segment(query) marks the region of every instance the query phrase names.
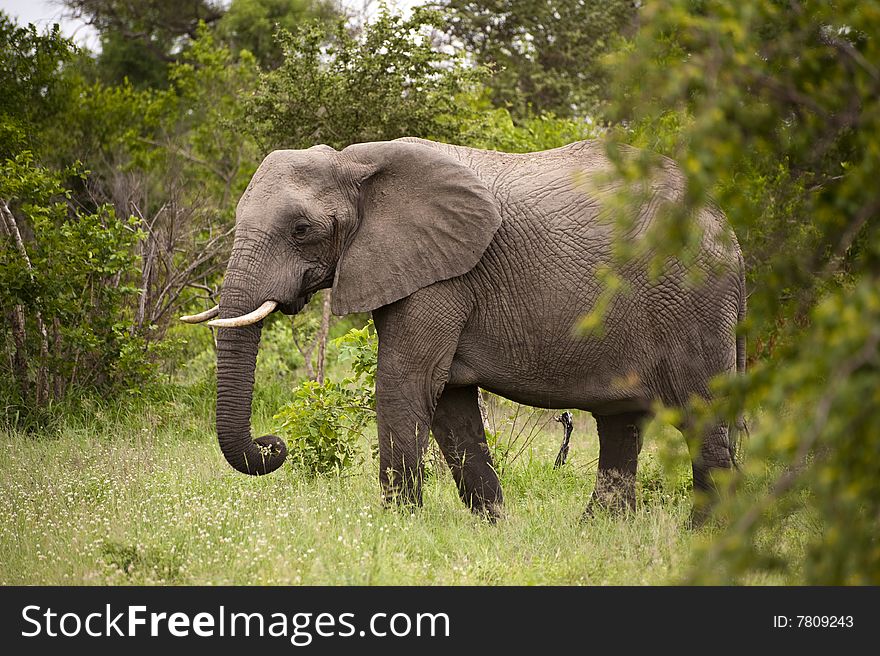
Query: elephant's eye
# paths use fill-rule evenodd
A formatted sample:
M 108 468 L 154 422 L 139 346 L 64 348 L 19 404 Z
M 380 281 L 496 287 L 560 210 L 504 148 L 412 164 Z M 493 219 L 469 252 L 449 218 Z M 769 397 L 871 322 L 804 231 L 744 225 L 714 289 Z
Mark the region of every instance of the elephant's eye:
M 309 227 L 308 223 L 304 221 L 299 221 L 294 225 L 293 232 L 296 237 L 301 237 L 305 235 L 308 231 Z

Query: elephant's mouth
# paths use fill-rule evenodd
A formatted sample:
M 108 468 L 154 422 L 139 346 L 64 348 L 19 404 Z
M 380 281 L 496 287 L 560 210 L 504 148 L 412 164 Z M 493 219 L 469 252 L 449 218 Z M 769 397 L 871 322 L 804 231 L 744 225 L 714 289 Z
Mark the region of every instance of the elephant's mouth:
M 285 315 L 294 315 L 300 312 L 309 301 L 313 294 L 310 293 L 303 296 L 298 297 L 291 302 L 287 303 L 279 303 L 277 309 Z

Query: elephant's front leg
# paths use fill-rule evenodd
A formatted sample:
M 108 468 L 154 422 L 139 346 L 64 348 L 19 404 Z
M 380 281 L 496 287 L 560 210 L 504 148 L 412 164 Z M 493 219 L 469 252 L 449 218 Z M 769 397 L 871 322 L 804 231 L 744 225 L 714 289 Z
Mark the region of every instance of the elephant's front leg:
M 478 404 L 478 390 L 476 386 L 446 388 L 443 392 L 435 412 L 432 430 L 455 479 L 461 498 L 474 513 L 484 515 L 493 520 L 499 516 L 503 499 L 501 485 L 492 461 Z
M 428 445 L 429 431 L 428 418 L 432 409 L 411 402 L 407 395 L 409 385 L 400 380 L 385 378 L 379 374 L 377 378 L 377 421 L 379 444 L 379 474 L 383 500 L 386 505 L 394 503 L 418 506 L 422 505 L 422 486 L 424 475 L 423 457 Z
M 428 445 L 429 432 L 437 402 L 446 383 L 449 367 L 454 354 L 463 318 L 454 321 L 449 315 L 439 318 L 436 312 L 436 301 L 421 299 L 418 293 L 373 312 L 379 341 L 376 392 L 380 477 L 383 498 L 386 504 L 395 502 L 407 505 L 422 505 L 423 457 Z

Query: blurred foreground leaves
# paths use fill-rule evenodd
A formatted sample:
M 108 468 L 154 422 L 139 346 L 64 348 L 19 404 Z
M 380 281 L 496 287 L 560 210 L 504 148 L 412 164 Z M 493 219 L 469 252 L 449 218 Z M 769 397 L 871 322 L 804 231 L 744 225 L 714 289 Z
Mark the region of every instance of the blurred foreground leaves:
M 817 584 L 880 583 L 880 238 L 877 219 L 880 198 L 880 2 L 743 0 L 739 2 L 675 0 L 647 3 L 640 16 L 641 28 L 629 45 L 613 57 L 616 140 L 654 149 L 681 162 L 689 184 L 681 209 L 685 213 L 713 200 L 724 208 L 742 244 L 749 273 L 749 317 L 743 329 L 750 337 L 750 371 L 745 379 L 719 381 L 720 403 L 710 409 L 731 419 L 742 409 L 749 416 L 753 438 L 745 465 L 746 472 L 767 484 L 752 494 L 737 494 L 722 511 L 731 517 L 728 530 L 706 549 L 690 580 L 708 582 L 739 582 L 752 571 L 770 568 L 786 570 L 792 581 Z M 807 554 L 784 553 L 772 537 L 794 512 L 809 518 Z M 682 242 L 681 222 L 671 221 L 667 247 L 671 256 Z M 652 163 L 622 170 L 624 175 L 645 175 Z M 662 239 L 652 245 L 663 253 Z

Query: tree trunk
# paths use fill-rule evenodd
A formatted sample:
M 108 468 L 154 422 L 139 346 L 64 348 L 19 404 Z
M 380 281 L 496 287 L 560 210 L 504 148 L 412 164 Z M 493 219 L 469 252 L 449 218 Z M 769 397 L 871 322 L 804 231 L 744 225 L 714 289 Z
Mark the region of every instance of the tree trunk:
M 146 317 L 146 309 L 151 293 L 151 286 L 154 275 L 154 261 L 156 257 L 156 241 L 151 232 L 148 232 L 145 242 L 142 242 L 142 251 L 141 292 L 137 309 L 135 315 L 135 319 L 131 328 L 131 335 L 140 334 L 144 334 L 144 325 Z
M 41 405 L 49 399 L 49 382 L 50 378 L 48 370 L 49 351 L 48 350 L 48 333 L 39 310 L 36 310 L 36 320 L 38 331 L 40 335 L 40 356 L 37 374 L 36 389 L 36 404 Z
M 57 362 L 63 362 L 63 355 L 62 351 L 63 347 L 60 322 L 58 318 L 54 316 L 53 321 L 53 330 L 54 354 Z M 54 376 L 54 399 L 60 399 L 63 395 L 65 390 L 62 372 L 56 368 Z
M 477 391 L 477 397 L 478 405 L 482 421 L 484 432 L 490 432 L 490 428 L 487 409 L 485 401 L 483 397 L 483 391 L 478 388 Z
M 331 316 L 331 297 L 332 293 L 330 289 L 326 289 L 324 292 L 321 324 L 318 335 L 317 383 L 322 384 L 324 381 L 326 344 L 329 331 Z
M 23 306 L 17 304 L 13 310 L 13 335 L 16 345 L 16 375 L 19 379 L 23 394 L 27 396 L 28 387 L 27 380 L 27 373 L 25 315 Z M 36 308 L 35 317 L 38 331 L 40 335 L 40 355 L 36 383 L 36 404 L 41 404 L 47 400 L 49 395 L 48 380 L 48 334 L 40 310 Z M 33 268 L 15 219 L 5 200 L 0 199 L 0 213 L 5 235 L 12 237 L 32 280 L 33 280 Z
M 13 359 L 13 366 L 14 376 L 18 384 L 22 400 L 28 399 L 30 392 L 28 378 L 26 351 L 26 339 L 24 315 L 23 309 L 21 305 L 16 305 L 13 309 L 11 313 L 12 334 L 15 347 L 15 353 Z
M 13 308 L 9 315 L 15 351 L 13 358 L 13 374 L 19 387 L 22 399 L 26 399 L 29 395 L 29 389 L 27 373 L 25 317 L 23 307 L 18 303 Z M 5 238 L 12 236 L 10 223 L 7 218 L 11 213 L 5 200 L 0 200 L 0 230 Z
M 307 346 L 304 347 L 300 345 L 296 335 L 295 316 L 290 317 L 291 322 L 292 336 L 295 345 L 303 357 L 306 375 L 309 380 L 315 380 L 316 378 L 314 368 L 312 361 L 312 356 L 317 343 L 317 339 L 310 340 Z

